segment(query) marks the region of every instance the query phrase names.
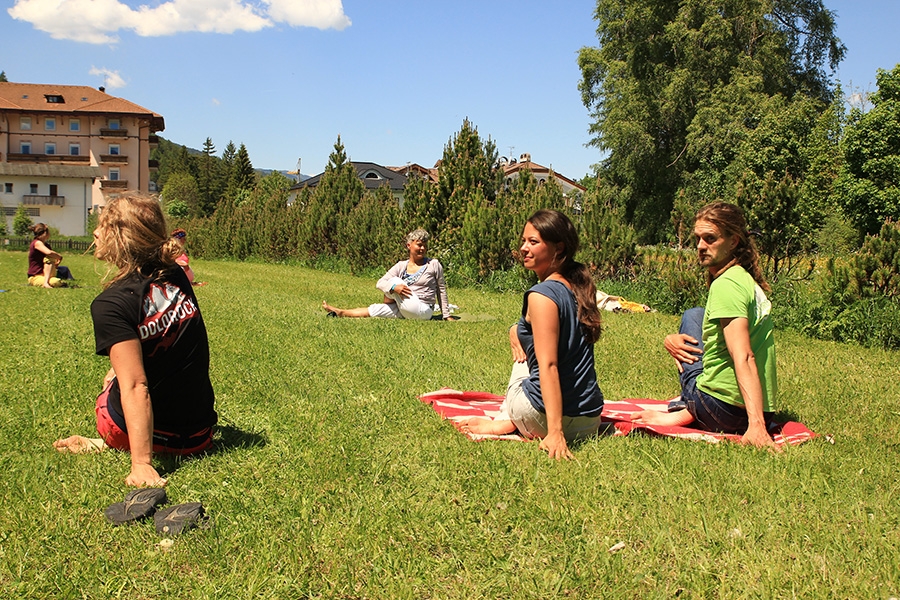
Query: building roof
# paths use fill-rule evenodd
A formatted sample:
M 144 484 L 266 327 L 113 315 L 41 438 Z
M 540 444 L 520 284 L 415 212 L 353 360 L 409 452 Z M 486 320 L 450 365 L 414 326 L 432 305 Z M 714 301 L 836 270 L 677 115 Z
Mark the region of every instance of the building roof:
M 162 116 L 127 100 L 113 96 L 92 87 L 86 86 L 0 82 L 0 109 L 35 113 L 38 112 L 76 114 L 120 114 L 146 117 L 150 119 L 152 131 L 162 131 L 166 127 Z
M 525 170 L 529 170 L 534 174 L 549 174 L 551 169 L 530 161 L 531 160 L 524 160 L 507 164 L 503 167 L 505 176 Z M 578 183 L 554 171 L 554 176 L 559 179 L 578 189 L 582 192 L 586 192 L 586 188 Z
M 98 166 L 73 165 L 39 164 L 0 163 L 0 175 L 42 177 L 71 178 L 83 179 L 86 178 L 100 178 L 103 176 L 102 169 Z
M 411 175 L 420 177 L 434 183 L 438 182 L 439 178 L 439 172 L 437 168 L 433 168 L 429 169 L 416 163 L 411 163 L 404 166 L 388 166 L 387 168 L 393 171 L 404 174 L 408 177 Z
M 350 161 L 360 179 L 363 183 L 366 189 L 373 190 L 388 185 L 392 191 L 401 192 L 406 184 L 407 177 L 386 167 L 370 162 Z M 315 187 L 325 173 L 321 173 L 317 175 L 295 184 L 291 188 L 291 190 L 297 190 L 307 187 Z

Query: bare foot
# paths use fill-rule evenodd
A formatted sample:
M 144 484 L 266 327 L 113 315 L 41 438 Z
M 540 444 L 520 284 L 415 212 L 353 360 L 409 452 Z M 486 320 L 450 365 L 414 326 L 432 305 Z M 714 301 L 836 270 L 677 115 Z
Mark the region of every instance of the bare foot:
M 322 304 L 323 309 L 330 315 L 332 314 L 335 316 L 342 316 L 342 310 L 334 307 L 330 305 L 325 301 L 323 301 Z
M 468 433 L 495 435 L 502 435 L 514 433 L 517 428 L 511 420 L 497 420 L 473 417 L 468 419 L 454 423 L 461 432 Z
M 52 444 L 59 452 L 67 452 L 77 454 L 91 452 L 98 452 L 102 451 L 108 447 L 101 438 L 88 438 L 78 435 L 74 435 L 67 438 L 58 440 Z
M 635 423 L 666 426 L 686 426 L 694 421 L 693 416 L 686 410 L 681 410 L 670 413 L 653 410 L 646 410 L 632 414 L 630 420 Z

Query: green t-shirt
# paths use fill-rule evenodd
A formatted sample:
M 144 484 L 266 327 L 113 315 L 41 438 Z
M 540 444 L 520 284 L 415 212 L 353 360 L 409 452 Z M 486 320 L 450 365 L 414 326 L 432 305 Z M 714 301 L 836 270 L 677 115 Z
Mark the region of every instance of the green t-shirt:
M 733 266 L 714 280 L 710 288 L 704 316 L 702 334 L 704 347 L 703 360 L 703 371 L 697 380 L 697 387 L 712 396 L 731 405 L 743 407 L 745 404 L 739 389 L 734 368 L 734 363 L 727 349 L 723 330 L 719 323 L 719 319 L 742 317 L 748 319 L 751 350 L 754 355 L 763 393 L 763 412 L 774 412 L 777 389 L 776 364 L 771 308 L 771 303 L 749 273 L 742 266 Z

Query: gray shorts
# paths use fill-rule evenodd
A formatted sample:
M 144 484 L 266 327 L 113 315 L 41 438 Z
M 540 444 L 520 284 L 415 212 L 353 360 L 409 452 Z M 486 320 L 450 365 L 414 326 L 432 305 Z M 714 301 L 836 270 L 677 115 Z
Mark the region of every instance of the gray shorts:
M 501 406 L 501 415 L 496 418 L 511 420 L 516 426 L 519 432 L 528 438 L 544 438 L 547 434 L 547 425 L 546 414 L 535 409 L 526 395 L 522 387 L 522 382 L 529 377 L 529 370 L 526 362 L 515 362 L 513 367 L 505 398 Z M 563 416 L 563 431 L 567 442 L 594 436 L 598 433 L 601 422 L 601 416 L 592 417 L 575 417 Z

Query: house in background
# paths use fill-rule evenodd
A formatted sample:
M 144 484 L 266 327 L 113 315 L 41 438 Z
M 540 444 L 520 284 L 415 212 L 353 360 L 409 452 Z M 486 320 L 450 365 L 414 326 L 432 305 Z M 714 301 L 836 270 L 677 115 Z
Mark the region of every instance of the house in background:
M 532 161 L 530 153 L 522 153 L 519 159 L 505 160 L 501 159 L 500 163 L 504 173 L 504 179 L 507 185 L 512 185 L 524 169 L 531 172 L 539 184 L 544 183 L 552 176 L 562 189 L 567 205 L 577 209 L 580 208 L 580 201 L 587 188 L 566 177 Z
M 408 178 L 418 178 L 431 183 L 437 183 L 439 178 L 439 170 L 437 164 L 434 168 L 428 169 L 416 163 L 409 163 L 404 166 L 389 166 L 388 169 L 400 173 Z
M 157 167 L 149 157 L 157 142 L 155 133 L 165 129 L 163 117 L 132 102 L 106 94 L 104 89 L 84 86 L 0 82 L 0 203 L 9 230 L 18 204 L 25 204 L 33 222 L 43 222 L 56 228 L 64 235 L 84 235 L 89 210 L 101 210 L 108 199 L 125 190 L 150 191 L 150 172 Z
M 388 187 L 396 200 L 402 207 L 404 188 L 407 181 L 407 175 L 371 162 L 349 161 L 367 190 L 374 191 L 382 187 Z M 295 184 L 290 188 L 288 205 L 292 204 L 303 188 L 315 188 L 325 173 L 322 173 Z

